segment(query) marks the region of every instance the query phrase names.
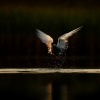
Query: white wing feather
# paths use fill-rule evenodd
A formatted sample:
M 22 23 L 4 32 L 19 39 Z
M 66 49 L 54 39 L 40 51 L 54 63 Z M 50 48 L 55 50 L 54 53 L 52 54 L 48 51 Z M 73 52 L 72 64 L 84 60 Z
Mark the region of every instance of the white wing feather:
M 78 32 L 82 27 L 83 26 L 79 27 L 67 33 L 66 33 L 58 38 L 57 48 L 58 47 L 60 49 L 67 49 L 66 46 L 67 43 L 68 45 L 68 38 L 72 36 L 74 34 Z
M 64 39 L 62 38 L 67 39 L 71 36 L 79 31 L 82 27 L 83 26 L 79 27 L 69 32 L 64 34 L 65 35 L 60 36 L 59 39 Z
M 48 49 L 48 53 L 52 54 L 52 47 L 53 39 L 48 35 L 41 31 L 37 29 L 36 32 L 37 30 L 37 36 L 39 37 L 41 41 L 47 45 Z

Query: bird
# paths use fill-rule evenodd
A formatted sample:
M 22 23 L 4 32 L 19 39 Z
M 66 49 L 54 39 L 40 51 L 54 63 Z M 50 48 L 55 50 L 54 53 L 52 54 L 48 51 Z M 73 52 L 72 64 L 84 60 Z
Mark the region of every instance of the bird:
M 60 52 L 58 54 L 60 55 L 65 53 L 68 48 L 68 44 L 69 38 L 75 34 L 80 30 L 82 30 L 80 29 L 84 26 L 81 26 L 73 30 L 62 35 L 58 38 L 58 40 L 57 44 L 53 44 L 54 41 L 52 37 L 49 35 L 38 29 L 36 29 L 37 36 L 41 41 L 42 43 L 46 44 L 46 45 L 48 49 L 48 54 L 53 55 L 54 55 L 53 50 L 53 48 L 55 48 Z

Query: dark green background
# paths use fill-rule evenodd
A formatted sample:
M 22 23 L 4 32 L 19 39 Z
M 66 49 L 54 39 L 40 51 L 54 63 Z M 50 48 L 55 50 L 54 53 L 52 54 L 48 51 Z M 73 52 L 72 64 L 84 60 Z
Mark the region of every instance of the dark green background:
M 23 68 L 28 67 L 26 68 L 47 67 L 47 62 L 49 58 L 47 54 L 47 49 L 45 45 L 41 43 L 39 39 L 36 37 L 35 28 L 37 28 L 48 34 L 54 38 L 55 43 L 57 42 L 57 38 L 61 35 L 74 29 L 80 26 L 83 26 L 82 30 L 71 38 L 69 40 L 69 47 L 67 51 L 66 64 L 61 68 L 100 68 L 100 9 L 100 5 L 99 0 L 51 0 L 0 0 L 0 68 Z M 0 90 L 1 98 L 14 99 L 23 99 L 42 100 L 46 100 L 48 94 L 47 89 L 48 84 L 52 84 L 52 100 L 62 100 L 61 93 L 68 96 L 68 100 L 88 100 L 92 99 L 95 100 L 99 100 L 100 88 L 100 74 L 61 74 L 57 73 L 51 74 L 24 74 L 0 74 Z M 63 86 L 67 87 L 67 91 L 62 91 Z M 52 62 L 51 65 L 52 68 Z
M 48 34 L 53 37 L 55 43 L 56 43 L 59 36 L 76 28 L 80 26 L 83 26 L 82 30 L 71 38 L 69 40 L 69 47 L 67 51 L 67 57 L 66 55 L 67 60 L 66 65 L 63 66 L 66 68 L 74 67 L 79 68 L 99 68 L 100 63 L 100 46 L 99 42 L 100 38 L 100 12 L 99 1 L 95 0 L 87 0 L 83 1 L 75 0 L 77 1 L 69 0 L 70 1 L 62 0 L 51 1 L 43 0 L 32 0 L 34 1 L 28 0 L 9 0 L 11 1 L 4 0 L 6 1 L 2 0 L 0 2 L 0 67 L 46 67 L 48 66 L 43 64 L 47 62 L 45 62 L 48 57 L 47 54 L 47 49 L 45 45 L 41 43 L 39 39 L 36 37 L 35 28 L 37 28 Z

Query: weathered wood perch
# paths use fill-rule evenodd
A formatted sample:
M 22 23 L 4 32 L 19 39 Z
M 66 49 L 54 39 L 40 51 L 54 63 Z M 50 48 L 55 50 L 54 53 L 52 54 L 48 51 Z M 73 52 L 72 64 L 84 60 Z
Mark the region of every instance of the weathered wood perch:
M 0 74 L 1 74 L 5 73 L 3 74 L 10 73 L 8 74 L 15 73 L 19 73 L 32 74 L 45 74 L 48 73 L 46 74 L 51 73 L 96 73 L 100 74 L 100 69 L 61 69 L 53 68 L 55 69 L 51 68 L 1 68 L 0 70 Z

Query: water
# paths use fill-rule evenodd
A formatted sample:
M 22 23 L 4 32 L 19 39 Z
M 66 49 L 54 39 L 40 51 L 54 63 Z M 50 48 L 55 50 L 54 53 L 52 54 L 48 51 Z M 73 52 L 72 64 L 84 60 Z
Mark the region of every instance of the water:
M 66 61 L 66 57 L 64 56 L 51 56 L 50 61 L 48 63 L 48 67 L 58 68 L 62 68 L 64 65 Z

